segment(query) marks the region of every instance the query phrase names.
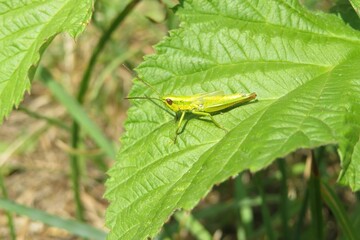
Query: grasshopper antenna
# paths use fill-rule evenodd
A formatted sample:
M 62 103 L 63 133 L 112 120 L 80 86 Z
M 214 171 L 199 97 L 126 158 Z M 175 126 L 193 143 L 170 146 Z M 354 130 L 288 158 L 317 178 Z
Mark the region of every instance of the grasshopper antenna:
M 126 97 L 123 99 L 150 99 L 155 100 L 162 101 L 162 100 L 158 98 L 154 98 L 145 96 L 146 97 Z
M 161 96 L 161 94 L 152 86 L 140 77 L 139 76 L 136 72 L 131 70 L 124 64 L 121 65 L 129 72 L 134 75 L 135 75 L 136 78 L 142 82 L 147 86 L 152 89 L 155 93 L 157 93 L 158 96 Z M 124 98 L 127 99 L 152 99 L 148 97 L 126 97 L 128 98 Z M 152 98 L 154 99 L 161 100 L 158 98 Z

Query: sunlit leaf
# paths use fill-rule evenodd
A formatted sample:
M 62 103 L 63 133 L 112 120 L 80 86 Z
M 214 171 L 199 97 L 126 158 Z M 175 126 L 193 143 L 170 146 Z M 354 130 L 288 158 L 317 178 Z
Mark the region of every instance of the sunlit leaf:
M 125 127 L 126 132 L 121 141 L 122 147 L 118 154 L 117 161 L 109 173 L 106 197 L 111 203 L 107 213 L 107 226 L 112 230 L 108 239 L 142 239 L 156 234 L 162 225 L 177 208 L 191 209 L 210 191 L 213 186 L 246 169 L 256 171 L 269 165 L 275 158 L 283 156 L 299 148 L 310 148 L 327 144 L 341 144 L 341 154 L 346 156 L 341 175 L 341 182 L 356 190 L 360 188 L 359 178 L 357 174 L 360 158 L 359 130 L 350 131 L 348 126 L 359 128 L 359 117 L 354 110 L 360 107 L 360 34 L 334 15 L 310 12 L 299 5 L 297 0 L 235 0 L 219 1 L 198 0 L 194 1 L 182 1 L 176 12 L 182 21 L 181 27 L 173 32 L 156 47 L 156 55 L 148 56 L 137 69 L 139 76 L 149 83 L 162 94 L 190 96 L 199 93 L 221 90 L 228 94 L 239 92 L 256 92 L 259 96 L 257 101 L 228 110 L 213 117 L 230 132 L 218 128 L 208 119 L 187 114 L 185 125 L 175 145 L 173 141 L 176 125 L 173 115 L 163 109 L 163 105 L 155 100 L 133 100 Z M 157 96 L 155 91 L 136 80 L 130 96 Z
M 36 66 L 43 52 L 51 41 L 58 33 L 67 32 L 74 37 L 81 33 L 86 26 L 91 16 L 92 4 L 92 0 L 77 1 L 73 0 L 0 0 L 0 124 L 9 113 L 15 104 L 16 107 L 22 99 L 25 91 L 30 89 L 30 85 L 35 71 Z

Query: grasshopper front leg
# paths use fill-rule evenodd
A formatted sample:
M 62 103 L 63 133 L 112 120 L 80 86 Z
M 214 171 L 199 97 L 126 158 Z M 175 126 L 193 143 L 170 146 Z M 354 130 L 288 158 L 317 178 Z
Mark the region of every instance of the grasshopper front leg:
M 179 135 L 179 131 L 181 127 L 181 125 L 182 123 L 186 112 L 184 111 L 183 110 L 179 121 L 178 124 L 175 134 L 174 143 L 176 143 L 177 137 Z
M 228 132 L 228 130 L 222 126 L 216 121 L 215 120 L 211 114 L 206 112 L 202 112 L 194 110 L 191 112 L 196 115 L 205 116 L 211 117 L 210 118 L 215 125 L 220 128 L 227 132 Z

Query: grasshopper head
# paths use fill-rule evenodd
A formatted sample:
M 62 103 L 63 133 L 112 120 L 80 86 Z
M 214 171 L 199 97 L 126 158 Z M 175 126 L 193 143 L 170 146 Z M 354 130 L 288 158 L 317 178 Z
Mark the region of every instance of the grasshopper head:
M 174 102 L 174 99 L 172 97 L 168 96 L 165 96 L 161 98 L 162 102 L 170 109 L 173 111 L 175 111 L 175 112 L 179 110 L 178 107 L 178 103 L 177 105 L 175 100 Z

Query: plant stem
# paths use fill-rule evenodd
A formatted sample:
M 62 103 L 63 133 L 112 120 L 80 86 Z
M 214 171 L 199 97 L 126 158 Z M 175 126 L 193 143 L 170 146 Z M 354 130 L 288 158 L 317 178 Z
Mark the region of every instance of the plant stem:
M 267 238 L 270 240 L 274 240 L 275 238 L 274 232 L 272 228 L 272 222 L 270 216 L 270 214 L 268 208 L 266 204 L 266 197 L 264 191 L 261 176 L 258 173 L 254 175 L 254 177 L 255 183 L 258 189 L 259 194 L 262 200 L 261 207 L 262 216 L 263 218 L 266 229 L 267 234 Z
M 87 91 L 91 77 L 92 72 L 97 61 L 99 55 L 102 51 L 107 42 L 109 41 L 112 34 L 123 21 L 125 18 L 132 10 L 137 4 L 141 0 L 132 0 L 125 8 L 114 20 L 108 29 L 104 33 L 98 42 L 93 52 L 82 79 L 80 85 L 79 91 L 77 95 L 77 100 L 81 105 L 84 101 L 84 96 Z M 83 207 L 81 202 L 79 189 L 80 181 L 80 167 L 79 160 L 77 155 L 71 155 L 72 182 L 73 186 L 74 196 L 77 208 L 77 218 L 80 220 L 84 220 L 83 211 Z M 80 125 L 75 121 L 73 121 L 72 128 L 71 143 L 73 149 L 77 149 L 79 145 Z
M 286 166 L 285 159 L 281 158 L 277 160 L 280 172 L 282 176 L 281 179 L 280 199 L 281 197 L 280 206 L 281 206 L 280 211 L 282 222 L 282 238 L 285 239 L 289 239 L 288 217 L 288 194 Z
M 85 220 L 84 215 L 84 208 L 81 201 L 80 185 L 81 177 L 80 168 L 80 164 L 79 159 L 77 155 L 71 154 L 70 160 L 71 172 L 72 187 L 73 189 L 74 198 L 76 205 L 76 216 L 78 220 L 83 221 Z M 77 139 L 78 137 L 75 131 L 78 131 L 78 126 L 76 123 L 74 126 L 73 124 L 72 139 L 72 146 L 75 150 L 78 146 L 78 142 L 73 140 L 76 138 Z
M 61 121 L 57 119 L 48 117 L 40 114 L 36 112 L 30 110 L 24 107 L 20 106 L 19 105 L 18 110 L 19 110 L 27 114 L 27 115 L 36 119 L 44 120 L 48 122 L 50 124 L 54 125 L 63 129 L 67 131 L 70 131 L 70 127 L 66 125 L 66 124 Z
M 309 181 L 309 190 L 310 204 L 312 223 L 312 227 L 314 234 L 315 239 L 320 239 L 318 240 L 324 239 L 323 227 L 322 207 L 322 203 L 320 185 L 320 180 L 318 166 L 318 161 L 315 157 L 314 150 L 311 150 L 312 159 L 311 162 L 311 173 Z
M 10 234 L 10 239 L 12 240 L 16 240 L 15 228 L 14 226 L 13 217 L 11 212 L 7 210 L 5 210 L 6 216 L 7 214 L 9 230 Z M 3 173 L 2 172 L 0 167 L 0 187 L 2 192 L 3 198 L 4 199 L 8 199 L 8 196 L 6 187 L 4 183 Z
M 305 195 L 303 198 L 300 211 L 299 216 L 295 229 L 294 236 L 294 240 L 298 240 L 301 239 L 302 228 L 303 228 L 306 213 L 307 207 L 308 209 L 309 197 L 309 190 L 307 187 L 305 191 Z
M 63 87 L 63 86 L 56 82 L 50 72 L 45 68 L 40 67 L 39 70 L 40 81 L 43 82 L 53 95 L 66 109 L 68 114 L 76 121 L 82 126 L 82 128 L 101 149 L 105 154 L 111 158 L 115 158 L 115 153 L 114 148 L 111 141 L 107 138 L 96 124 L 92 121 L 83 108 L 77 101 L 74 97 L 69 94 Z M 94 159 L 96 164 L 98 165 L 100 169 L 106 171 L 107 169 L 107 165 L 105 161 L 101 159 Z M 71 151 L 74 152 L 81 152 L 79 151 Z
M 241 203 L 248 198 L 248 197 L 245 186 L 243 183 L 241 178 L 243 174 L 240 174 L 235 180 L 235 197 L 238 208 L 239 214 L 239 222 L 237 225 L 237 238 L 238 240 L 245 239 L 249 238 L 249 237 L 252 233 L 253 214 L 251 206 L 246 205 L 242 204 Z
M 183 225 L 187 230 L 191 232 L 193 236 L 197 239 L 204 240 L 211 240 L 212 238 L 211 234 L 207 231 L 203 225 L 194 217 L 190 214 L 188 214 L 183 211 L 179 211 L 174 214 L 175 219 L 179 222 L 179 225 Z
M 110 39 L 110 38 L 113 33 L 123 21 L 126 17 L 140 1 L 141 0 L 133 0 L 127 5 L 123 11 L 119 13 L 119 14 L 113 21 L 110 26 L 103 34 L 99 40 L 93 52 L 81 81 L 79 92 L 78 91 L 77 98 L 79 102 L 79 103 L 83 103 L 85 94 L 88 88 L 89 82 L 95 65 L 97 61 L 97 58 L 104 48 L 106 44 Z
M 34 221 L 37 221 L 56 228 L 61 229 L 71 234 L 84 238 L 88 238 L 94 240 L 105 240 L 107 233 L 102 230 L 95 228 L 88 224 L 82 223 L 81 222 L 62 218 L 56 215 L 52 215 L 46 212 L 33 208 L 23 205 L 16 203 L 6 199 L 0 198 L 0 209 L 3 209 L 9 212 L 17 214 L 21 216 L 25 216 Z M 77 238 L 70 238 L 71 239 L 79 239 Z M 29 237 L 25 239 L 30 239 Z M 38 239 L 43 239 L 42 237 Z
M 321 194 L 326 204 L 331 210 L 335 217 L 339 226 L 341 227 L 343 236 L 346 238 L 344 239 L 354 240 L 358 239 L 358 235 L 354 227 L 353 222 L 351 222 L 346 211 L 345 210 L 341 201 L 335 193 L 333 189 L 326 183 L 323 180 L 321 183 Z

